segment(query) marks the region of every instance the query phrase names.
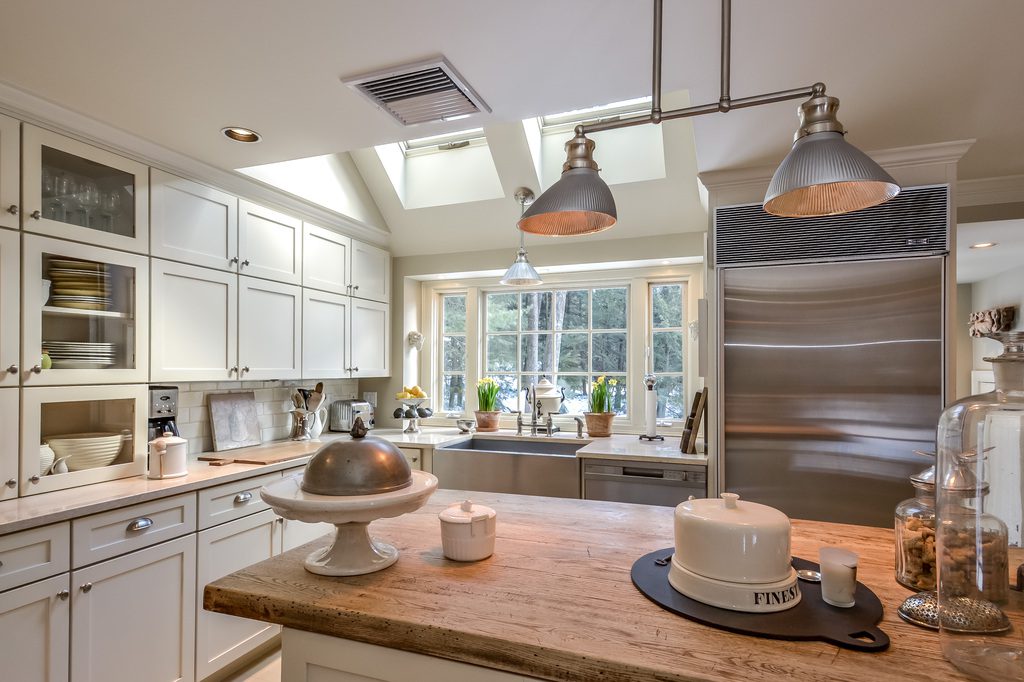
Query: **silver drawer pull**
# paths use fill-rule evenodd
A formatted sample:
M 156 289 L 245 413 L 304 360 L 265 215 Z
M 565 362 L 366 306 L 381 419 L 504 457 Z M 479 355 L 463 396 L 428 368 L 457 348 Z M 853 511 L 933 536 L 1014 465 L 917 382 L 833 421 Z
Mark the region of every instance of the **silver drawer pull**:
M 17 483 L 16 479 L 13 479 L 13 478 L 6 481 L 5 484 L 7 487 L 13 489 L 17 487 Z
M 239 493 L 234 497 L 234 504 L 244 504 L 248 502 L 252 499 L 252 493 L 248 491 L 243 492 Z
M 80 588 L 83 593 L 87 593 L 90 592 L 93 586 L 91 582 L 88 582 L 80 586 Z
M 126 529 L 127 532 L 133 532 L 147 529 L 153 526 L 153 520 L 147 517 L 143 517 L 136 519 L 129 523 Z
M 63 601 L 66 601 L 69 597 L 70 595 L 69 590 L 65 589 L 64 589 L 57 593 L 57 597 Z

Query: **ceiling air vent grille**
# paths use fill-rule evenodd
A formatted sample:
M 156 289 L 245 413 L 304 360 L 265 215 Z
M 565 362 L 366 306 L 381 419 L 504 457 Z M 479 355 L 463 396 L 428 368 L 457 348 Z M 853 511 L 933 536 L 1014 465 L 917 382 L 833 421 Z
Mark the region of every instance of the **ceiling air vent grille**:
M 405 126 L 463 118 L 482 111 L 491 112 L 489 107 L 444 58 L 407 65 L 343 80 L 345 84 L 361 93 Z
M 893 199 L 880 205 L 841 215 L 810 218 L 784 218 L 767 214 L 760 204 L 721 207 L 715 210 L 715 262 L 718 267 L 784 261 L 797 262 L 898 257 L 949 252 L 949 187 L 943 185 L 906 188 Z

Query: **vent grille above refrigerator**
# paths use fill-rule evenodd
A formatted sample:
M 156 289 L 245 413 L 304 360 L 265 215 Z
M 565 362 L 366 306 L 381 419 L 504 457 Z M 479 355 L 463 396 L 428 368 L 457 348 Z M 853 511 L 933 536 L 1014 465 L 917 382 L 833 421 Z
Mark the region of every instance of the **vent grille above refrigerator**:
M 466 116 L 490 109 L 477 94 L 444 58 L 408 65 L 342 80 L 345 84 L 361 93 L 377 106 L 385 110 L 403 125 L 410 126 L 422 123 L 443 121 Z
M 715 210 L 715 265 L 721 266 L 786 261 L 811 261 L 921 255 L 949 252 L 949 187 L 943 185 L 904 189 L 897 197 L 881 205 L 842 215 L 811 218 L 783 218 L 767 214 L 759 204 L 724 207 Z

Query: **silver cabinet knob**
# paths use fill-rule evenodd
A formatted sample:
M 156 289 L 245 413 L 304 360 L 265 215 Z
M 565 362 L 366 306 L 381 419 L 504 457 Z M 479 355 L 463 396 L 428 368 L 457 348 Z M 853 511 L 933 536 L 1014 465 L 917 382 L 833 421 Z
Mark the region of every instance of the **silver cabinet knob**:
M 12 374 L 17 374 L 18 370 L 18 366 L 15 364 L 11 364 L 6 368 L 6 372 Z
M 275 522 L 279 524 L 284 524 L 285 519 L 280 517 L 276 519 L 275 518 Z
M 64 589 L 58 592 L 56 596 L 63 601 L 65 601 L 69 598 L 70 594 L 69 590 Z
M 240 258 L 236 257 L 232 257 L 229 261 L 229 265 L 233 265 L 238 263 Z
M 31 218 L 36 220 L 40 220 L 41 218 L 41 211 L 39 210 L 34 210 L 30 215 Z
M 359 289 L 359 285 L 352 285 L 352 290 L 355 291 Z
M 147 529 L 154 525 L 153 519 L 146 517 L 141 517 L 130 522 L 126 528 L 126 532 L 135 532 Z
M 252 493 L 249 491 L 245 491 L 237 494 L 234 498 L 234 504 L 243 504 L 249 502 L 252 498 Z
M 15 204 L 11 204 L 6 210 L 7 210 L 7 212 L 13 215 L 18 215 L 19 211 L 19 207 Z
M 236 366 L 232 366 L 234 367 L 229 368 L 228 373 L 229 371 L 229 375 L 232 373 L 237 373 L 239 368 Z
M 87 593 L 90 592 L 93 586 L 91 582 L 88 582 L 80 586 L 80 588 L 83 593 Z
M 17 483 L 16 479 L 11 478 L 13 479 L 9 479 L 4 483 L 7 487 L 12 489 L 16 488 L 17 484 Z
M 359 372 L 359 367 L 354 367 L 352 368 L 351 368 L 353 372 Z
M 250 265 L 250 261 L 248 259 L 241 261 L 241 266 L 248 266 Z
M 40 479 L 40 475 L 33 475 L 28 479 L 31 483 L 35 484 L 39 483 Z
M 41 366 L 39 365 L 34 365 L 29 371 L 35 374 L 39 374 L 43 371 Z
M 242 374 L 246 373 L 250 371 L 250 369 L 248 366 L 244 366 L 243 368 L 242 366 L 241 372 Z

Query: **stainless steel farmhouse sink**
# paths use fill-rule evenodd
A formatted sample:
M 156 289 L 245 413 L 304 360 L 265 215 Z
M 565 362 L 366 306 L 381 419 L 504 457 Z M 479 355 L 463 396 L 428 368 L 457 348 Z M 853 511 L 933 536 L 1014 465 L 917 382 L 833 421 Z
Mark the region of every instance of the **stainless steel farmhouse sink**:
M 580 464 L 575 452 L 586 442 L 545 441 L 518 439 L 496 439 L 473 437 L 436 448 L 433 453 L 432 472 L 438 477 L 441 488 L 573 498 L 580 498 Z

